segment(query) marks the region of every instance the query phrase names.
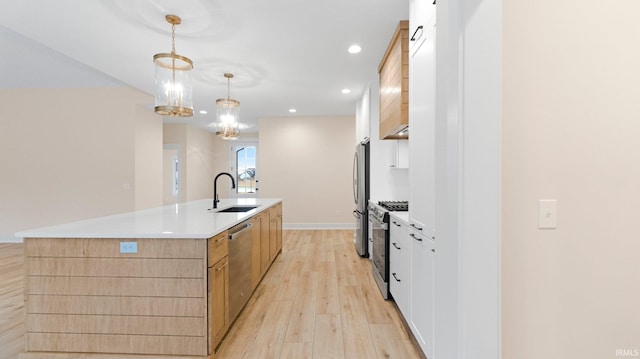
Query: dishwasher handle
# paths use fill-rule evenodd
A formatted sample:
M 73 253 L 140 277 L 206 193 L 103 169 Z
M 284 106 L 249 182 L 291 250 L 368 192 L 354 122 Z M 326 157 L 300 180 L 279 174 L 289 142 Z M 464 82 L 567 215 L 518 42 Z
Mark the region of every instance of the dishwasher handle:
M 229 233 L 228 238 L 229 240 L 233 240 L 243 232 L 247 230 L 251 229 L 252 225 L 250 222 L 243 225 L 240 225 L 233 228 L 234 232 L 233 233 Z

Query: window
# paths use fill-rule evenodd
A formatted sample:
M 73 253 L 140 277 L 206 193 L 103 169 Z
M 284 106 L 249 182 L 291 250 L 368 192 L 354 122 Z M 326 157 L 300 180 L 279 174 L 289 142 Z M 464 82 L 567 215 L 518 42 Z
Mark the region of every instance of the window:
M 251 196 L 255 194 L 257 190 L 256 161 L 257 147 L 254 145 L 247 145 L 245 146 L 236 146 L 235 149 L 236 187 L 236 193 L 239 195 L 244 195 Z

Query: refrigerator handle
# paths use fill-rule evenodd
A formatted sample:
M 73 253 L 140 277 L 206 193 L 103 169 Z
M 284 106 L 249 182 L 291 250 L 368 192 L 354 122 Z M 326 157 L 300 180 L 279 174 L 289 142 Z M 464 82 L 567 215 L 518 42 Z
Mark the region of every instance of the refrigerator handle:
M 359 178 L 358 159 L 358 154 L 357 151 L 354 155 L 353 166 L 353 187 L 354 201 L 357 206 L 358 204 L 358 190 L 359 192 L 358 185 Z

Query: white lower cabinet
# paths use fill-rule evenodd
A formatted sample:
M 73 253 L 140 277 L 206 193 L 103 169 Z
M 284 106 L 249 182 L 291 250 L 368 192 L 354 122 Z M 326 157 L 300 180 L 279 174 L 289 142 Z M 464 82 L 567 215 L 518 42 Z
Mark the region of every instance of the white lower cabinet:
M 410 313 L 409 296 L 410 269 L 409 262 L 410 258 L 407 222 L 391 214 L 390 225 L 390 245 L 389 252 L 390 269 L 389 288 L 392 296 L 405 319 L 409 318 Z
M 407 320 L 415 337 L 424 353 L 429 359 L 433 359 L 434 347 L 434 308 L 435 296 L 434 292 L 435 286 L 435 243 L 428 237 L 409 227 L 408 232 L 408 237 L 410 241 L 410 290 L 410 314 Z

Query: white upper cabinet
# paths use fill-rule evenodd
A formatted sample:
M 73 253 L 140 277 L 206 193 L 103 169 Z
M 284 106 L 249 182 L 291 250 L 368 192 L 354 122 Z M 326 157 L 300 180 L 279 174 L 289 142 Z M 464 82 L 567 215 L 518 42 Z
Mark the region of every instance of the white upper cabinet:
M 432 27 L 435 25 L 436 5 L 434 4 L 434 0 L 410 0 L 409 36 L 410 37 L 409 48 L 411 55 L 415 50 L 425 39 L 425 31 L 428 27 Z
M 407 169 L 409 166 L 409 149 L 408 140 L 396 140 L 394 141 L 389 141 L 393 143 L 390 147 L 389 145 L 388 158 L 388 165 L 390 168 L 403 169 Z
M 435 26 L 426 26 L 421 29 L 421 42 L 415 45 L 410 57 L 409 98 L 409 126 L 411 134 L 409 138 L 409 190 L 409 210 L 410 226 L 429 238 L 435 240 L 435 122 L 435 76 L 436 72 L 435 53 Z M 431 1 L 427 1 L 430 9 L 435 9 Z M 413 3 L 420 3 L 424 1 L 413 1 Z

